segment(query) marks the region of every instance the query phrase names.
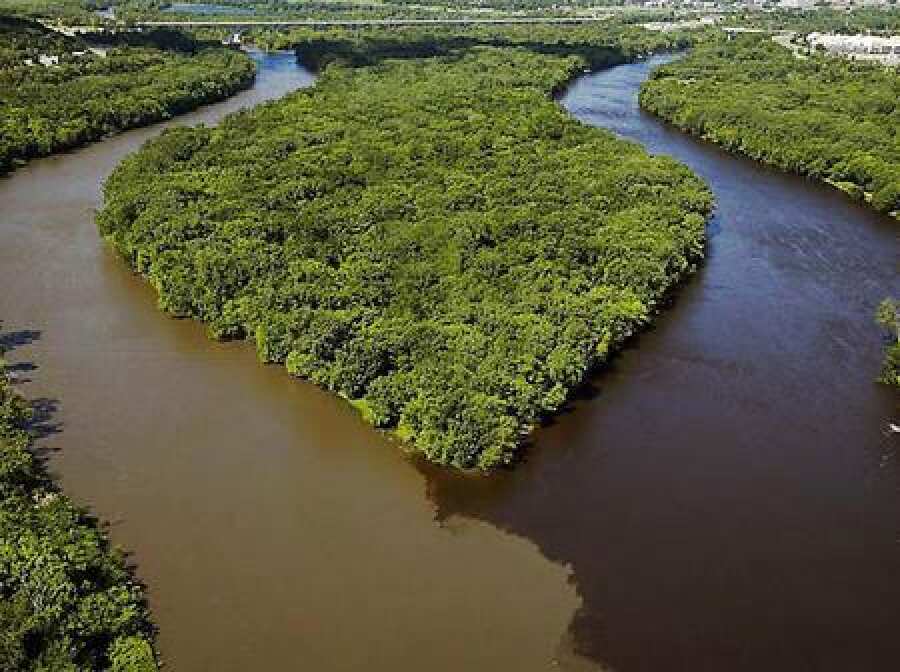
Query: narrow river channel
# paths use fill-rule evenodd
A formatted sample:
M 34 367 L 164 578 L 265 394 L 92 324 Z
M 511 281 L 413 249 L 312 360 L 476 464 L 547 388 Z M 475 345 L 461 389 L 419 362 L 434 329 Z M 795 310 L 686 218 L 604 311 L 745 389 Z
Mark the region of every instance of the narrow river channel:
M 70 154 L 33 162 L 0 183 L 0 332 L 26 394 L 42 401 L 50 462 L 68 493 L 109 521 L 114 541 L 129 549 L 149 592 L 165 660 L 173 671 L 315 670 L 319 671 L 600 670 L 669 672 L 715 670 L 882 670 L 900 660 L 899 469 L 883 426 L 895 411 L 892 394 L 874 384 L 881 342 L 870 318 L 879 298 L 896 292 L 897 226 L 829 190 L 738 160 L 666 128 L 638 111 L 634 96 L 653 63 L 637 63 L 579 79 L 561 101 L 575 116 L 683 160 L 712 185 L 718 204 L 707 263 L 652 332 L 642 335 L 556 422 L 538 431 L 523 466 L 490 479 L 455 476 L 413 464 L 341 402 L 256 361 L 250 347 L 209 342 L 198 324 L 166 318 L 155 309 L 153 293 L 99 242 L 93 220 L 102 182 L 120 159 L 162 128 L 130 132 Z M 207 123 L 313 82 L 288 54 L 257 55 L 260 73 L 254 89 L 177 121 Z

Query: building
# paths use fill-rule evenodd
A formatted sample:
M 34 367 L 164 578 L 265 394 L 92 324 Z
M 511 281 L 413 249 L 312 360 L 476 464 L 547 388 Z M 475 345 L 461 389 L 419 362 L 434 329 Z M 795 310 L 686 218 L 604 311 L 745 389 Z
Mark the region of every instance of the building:
M 816 33 L 812 33 L 807 36 L 806 40 L 811 48 L 821 48 L 829 53 L 849 58 L 863 60 L 874 60 L 890 65 L 900 65 L 900 36 L 882 37 L 867 35 L 843 35 Z

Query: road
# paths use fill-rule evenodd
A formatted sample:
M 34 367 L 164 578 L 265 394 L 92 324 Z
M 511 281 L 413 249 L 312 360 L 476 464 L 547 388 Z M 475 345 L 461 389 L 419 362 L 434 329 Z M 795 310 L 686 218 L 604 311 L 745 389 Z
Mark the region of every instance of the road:
M 306 27 L 384 27 L 412 25 L 463 25 L 486 24 L 502 25 L 517 24 L 573 24 L 596 23 L 608 20 L 609 16 L 585 16 L 581 17 L 527 17 L 428 19 L 367 19 L 323 20 L 315 19 L 291 20 L 250 20 L 244 19 L 210 20 L 139 21 L 135 25 L 142 27 L 219 27 L 223 26 L 244 27 L 270 26 L 277 27 L 293 26 Z

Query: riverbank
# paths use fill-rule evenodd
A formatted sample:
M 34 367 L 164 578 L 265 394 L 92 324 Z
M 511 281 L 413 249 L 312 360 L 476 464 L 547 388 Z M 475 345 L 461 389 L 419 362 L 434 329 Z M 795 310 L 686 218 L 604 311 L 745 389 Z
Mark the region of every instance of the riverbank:
M 752 35 L 725 42 L 703 44 L 692 51 L 688 56 L 653 73 L 641 89 L 640 106 L 680 129 L 732 151 L 776 167 L 825 183 L 881 212 L 900 220 L 900 148 L 896 134 L 894 108 L 900 95 L 900 72 L 866 63 L 848 63 L 818 55 L 799 63 L 786 48 Z
M 48 408 L 36 409 L 13 390 L 0 345 L 0 559 L 0 669 L 22 672 L 65 669 L 108 670 L 112 672 L 155 672 L 154 633 L 142 588 L 126 564 L 124 553 L 113 547 L 99 523 L 88 512 L 72 503 L 60 490 L 47 471 L 44 462 L 34 455 L 33 434 L 52 430 L 53 418 L 44 416 Z M 0 344 L 12 335 L 0 333 Z
M 72 149 L 128 129 L 145 126 L 224 99 L 251 86 L 256 73 L 252 60 L 242 53 L 198 43 L 190 37 L 168 31 L 86 38 L 65 36 L 32 21 L 0 16 L 0 36 L 5 41 L 0 51 L 0 103 L 6 110 L 0 129 L 0 176 L 11 171 L 29 160 Z
M 156 670 L 155 631 L 146 605 L 144 587 L 134 578 L 133 564 L 140 565 L 140 578 L 152 585 L 154 576 L 140 560 L 159 554 L 159 536 L 146 539 L 153 550 L 127 556 L 117 548 L 143 548 L 119 536 L 128 523 L 118 505 L 129 497 L 120 492 L 111 508 L 103 497 L 123 483 L 121 475 L 112 475 L 94 461 L 86 468 L 97 480 L 97 490 L 85 493 L 61 464 L 93 451 L 128 452 L 128 443 L 110 447 L 105 440 L 112 424 L 108 403 L 89 403 L 67 413 L 90 396 L 88 381 L 110 380 L 109 365 L 122 351 L 108 344 L 88 354 L 80 348 L 86 329 L 94 334 L 86 339 L 101 344 L 104 325 L 121 324 L 122 310 L 102 316 L 92 310 L 110 289 L 90 282 L 104 265 L 102 253 L 87 261 L 84 254 L 102 250 L 92 221 L 101 181 L 122 156 L 165 127 L 160 124 L 118 134 L 58 156 L 34 159 L 0 181 L 3 216 L 0 226 L 0 313 L 9 332 L 0 333 L 0 346 L 12 347 L 8 355 L 18 388 L 35 402 L 24 401 L 3 376 L 0 386 L 0 444 L 3 450 L 0 460 L 0 532 L 6 564 L 0 563 L 0 669 L 63 669 L 70 656 L 79 669 Z M 292 54 L 249 54 L 249 58 L 265 67 L 263 80 L 223 102 L 205 106 L 177 118 L 168 124 L 215 122 L 217 116 L 279 96 L 310 81 L 296 65 Z M 73 378 L 67 365 L 55 357 L 59 340 L 88 369 Z M 75 322 L 58 329 L 53 325 L 74 316 Z M 90 513 L 71 502 L 90 502 Z M 127 485 L 128 494 L 140 493 L 141 486 Z M 82 274 L 79 282 L 68 282 L 74 274 Z M 165 492 L 150 506 L 159 507 Z M 133 371 L 127 360 L 117 364 Z M 38 414 L 29 420 L 33 405 Z M 92 434 L 87 440 L 79 429 Z M 41 350 L 51 343 L 51 353 Z M 128 424 L 141 425 L 134 417 Z

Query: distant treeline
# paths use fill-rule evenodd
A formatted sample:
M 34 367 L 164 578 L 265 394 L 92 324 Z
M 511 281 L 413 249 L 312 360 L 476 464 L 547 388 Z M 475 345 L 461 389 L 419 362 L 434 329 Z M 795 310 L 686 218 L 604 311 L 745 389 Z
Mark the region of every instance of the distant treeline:
M 620 24 L 605 26 L 481 26 L 437 28 L 416 26 L 401 28 L 360 31 L 352 38 L 342 31 L 329 32 L 302 30 L 289 32 L 287 38 L 293 44 L 302 63 L 317 71 L 332 61 L 350 67 L 373 65 L 387 59 L 449 57 L 476 46 L 505 47 L 524 49 L 541 54 L 563 57 L 578 56 L 590 69 L 599 69 L 627 62 L 656 51 L 683 49 L 693 43 L 691 35 L 684 32 L 654 33 Z
M 252 83 L 256 72 L 252 60 L 242 53 L 198 43 L 188 36 L 174 31 L 160 30 L 142 34 L 124 34 L 76 38 L 63 36 L 35 22 L 0 16 L 0 174 L 7 172 L 18 162 L 72 148 L 98 139 L 108 134 L 165 119 L 228 96 Z M 91 52 L 92 48 L 102 50 L 105 54 Z
M 96 9 L 98 5 L 90 0 L 0 0 L 0 14 L 28 17 L 44 17 L 49 18 L 70 17 L 87 18 L 91 10 Z
M 860 199 L 865 198 L 878 212 L 900 211 L 900 71 L 878 65 L 815 54 L 808 59 L 798 59 L 787 49 L 761 37 L 749 36 L 738 39 L 700 45 L 686 58 L 657 69 L 642 88 L 640 102 L 644 108 L 679 127 L 725 147 L 777 167 L 825 181 Z
M 62 494 L 51 480 L 41 462 L 32 454 L 29 427 L 33 418 L 30 405 L 13 391 L 0 357 L 0 670 L 12 672 L 68 671 L 153 672 L 157 667 L 153 645 L 154 634 L 141 589 L 127 568 L 123 555 L 111 546 L 96 521 Z
M 549 94 L 588 64 L 582 57 L 547 54 L 544 46 L 441 48 L 437 57 L 387 59 L 381 39 L 369 53 L 356 40 L 343 44 L 305 42 L 299 52 L 325 66 L 316 87 L 230 117 L 215 129 L 175 129 L 164 134 L 124 161 L 108 181 L 99 226 L 104 236 L 158 292 L 160 306 L 172 314 L 205 320 L 215 337 L 253 339 L 263 361 L 283 363 L 289 371 L 346 397 L 376 426 L 395 429 L 417 451 L 439 464 L 485 469 L 509 462 L 532 425 L 559 408 L 587 373 L 651 318 L 664 296 L 701 258 L 712 195 L 689 170 L 667 157 L 649 157 L 640 147 L 576 122 L 552 100 Z M 406 56 L 422 56 L 423 45 L 411 45 Z M 376 64 L 352 69 L 336 61 Z
M 573 25 L 489 25 L 375 28 L 358 29 L 351 32 L 340 29 L 327 30 L 300 28 L 280 31 L 257 29 L 248 32 L 246 38 L 264 48 L 277 49 L 296 48 L 307 66 L 317 69 L 328 61 L 341 61 L 344 65 L 363 66 L 388 58 L 418 58 L 448 55 L 473 46 L 517 47 L 548 55 L 581 57 L 586 67 L 599 68 L 630 61 L 638 57 L 659 51 L 684 49 L 692 44 L 698 34 L 685 31 L 662 33 L 647 31 L 619 21 L 610 21 L 603 24 Z M 209 33 L 219 38 L 223 32 Z

